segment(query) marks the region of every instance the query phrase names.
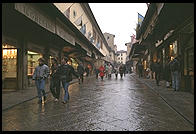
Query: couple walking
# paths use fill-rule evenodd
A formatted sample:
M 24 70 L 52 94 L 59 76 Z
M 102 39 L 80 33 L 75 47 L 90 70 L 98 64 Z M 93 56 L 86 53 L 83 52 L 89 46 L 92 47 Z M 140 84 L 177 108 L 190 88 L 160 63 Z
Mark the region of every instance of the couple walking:
M 76 76 L 79 80 L 80 81 L 78 74 L 75 72 L 73 67 L 67 63 L 69 59 L 66 57 L 64 57 L 63 59 L 62 57 L 61 66 L 54 57 L 52 60 L 52 65 L 51 70 L 52 70 L 50 82 L 50 88 L 51 92 L 55 99 L 55 101 L 57 101 L 59 100 L 60 92 L 60 84 L 61 82 L 65 92 L 64 95 L 64 99 L 62 102 L 62 103 L 66 103 L 69 99 L 69 94 L 68 89 L 70 81 L 72 81 L 72 74 Z M 43 101 L 46 101 L 45 84 L 46 77 L 47 79 L 49 75 L 49 68 L 45 63 L 44 65 L 45 60 L 42 58 L 41 58 L 37 61 L 39 61 L 39 64 L 35 69 L 33 76 L 33 80 L 35 80 L 36 85 L 39 99 L 38 103 L 40 103 Z M 42 95 L 44 99 L 45 100 L 42 100 Z

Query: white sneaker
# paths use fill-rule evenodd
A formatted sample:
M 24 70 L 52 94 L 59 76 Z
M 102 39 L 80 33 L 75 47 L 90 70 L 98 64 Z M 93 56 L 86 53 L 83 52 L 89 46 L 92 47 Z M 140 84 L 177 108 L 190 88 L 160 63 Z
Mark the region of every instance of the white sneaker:
M 56 102 L 59 100 L 56 98 L 55 101 Z

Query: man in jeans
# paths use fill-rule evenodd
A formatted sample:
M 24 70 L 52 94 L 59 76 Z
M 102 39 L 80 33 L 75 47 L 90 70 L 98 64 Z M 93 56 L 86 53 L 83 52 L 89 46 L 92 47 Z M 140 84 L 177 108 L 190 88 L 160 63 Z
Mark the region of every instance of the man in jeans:
M 65 93 L 64 96 L 64 100 L 61 102 L 65 104 L 69 99 L 69 91 L 68 93 L 69 82 L 72 81 L 72 74 L 76 76 L 78 79 L 79 77 L 74 70 L 74 68 L 70 65 L 66 62 L 68 62 L 68 58 L 67 57 L 63 57 L 65 58 L 62 58 L 61 64 L 59 68 L 58 66 L 57 73 L 60 77 L 60 79 L 62 83 Z
M 179 56 L 175 58 L 169 63 L 169 64 L 171 72 L 172 78 L 172 88 L 175 90 L 173 91 L 178 91 L 179 90 L 180 82 L 179 84 L 180 80 L 180 56 Z
M 37 89 L 39 101 L 37 102 L 40 103 L 43 101 L 42 99 L 42 95 L 44 98 L 44 101 L 46 101 L 45 85 L 45 83 L 46 78 L 48 78 L 49 74 L 49 67 L 43 63 L 45 62 L 44 58 L 39 58 L 38 60 L 39 64 L 35 69 L 33 76 L 33 80 L 35 80 L 35 82 Z

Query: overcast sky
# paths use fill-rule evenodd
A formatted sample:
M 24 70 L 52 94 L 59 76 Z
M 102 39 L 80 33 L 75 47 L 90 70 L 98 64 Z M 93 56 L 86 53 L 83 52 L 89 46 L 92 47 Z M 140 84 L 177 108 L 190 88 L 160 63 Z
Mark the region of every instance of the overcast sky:
M 89 3 L 91 9 L 100 28 L 102 32 L 103 33 L 107 32 L 115 35 L 114 43 L 117 45 L 117 50 L 126 50 L 125 42 L 126 43 L 127 43 L 131 41 L 131 37 L 129 37 L 133 34 L 136 34 L 134 28 L 136 28 L 136 24 L 138 21 L 138 13 L 139 13 L 144 16 L 145 16 L 147 10 L 147 6 L 146 3 Z

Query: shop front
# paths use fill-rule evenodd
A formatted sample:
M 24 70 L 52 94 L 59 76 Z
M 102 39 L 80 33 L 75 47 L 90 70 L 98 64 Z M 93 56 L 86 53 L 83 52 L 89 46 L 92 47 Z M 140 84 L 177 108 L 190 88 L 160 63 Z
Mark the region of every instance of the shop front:
M 2 86 L 3 90 L 16 90 L 17 88 L 17 49 L 16 47 L 9 44 L 3 43 L 2 46 L 3 52 L 2 50 L 3 55 L 2 60 Z

